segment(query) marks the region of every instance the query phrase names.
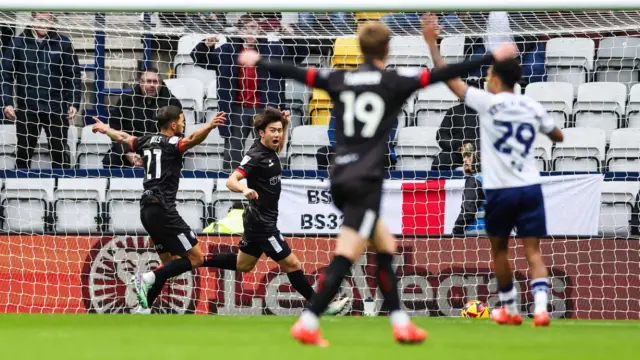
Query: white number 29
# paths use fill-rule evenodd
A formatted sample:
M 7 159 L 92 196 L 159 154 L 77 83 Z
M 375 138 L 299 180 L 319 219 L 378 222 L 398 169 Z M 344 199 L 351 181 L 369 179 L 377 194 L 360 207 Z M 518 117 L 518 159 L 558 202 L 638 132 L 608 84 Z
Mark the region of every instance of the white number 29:
M 355 135 L 355 119 L 364 124 L 361 131 L 360 136 L 366 138 L 373 137 L 384 115 L 385 107 L 384 100 L 378 94 L 371 92 L 364 92 L 357 96 L 354 91 L 344 91 L 340 93 L 340 100 L 344 105 L 344 113 L 343 117 L 344 123 L 344 136 L 351 137 Z

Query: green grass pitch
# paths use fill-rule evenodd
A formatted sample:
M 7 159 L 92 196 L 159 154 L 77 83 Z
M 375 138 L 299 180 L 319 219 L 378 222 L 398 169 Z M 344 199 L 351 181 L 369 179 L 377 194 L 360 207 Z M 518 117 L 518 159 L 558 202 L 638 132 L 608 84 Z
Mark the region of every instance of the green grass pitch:
M 550 328 L 531 328 L 529 320 L 520 328 L 498 326 L 487 320 L 440 318 L 416 318 L 415 322 L 429 331 L 429 338 L 421 345 L 406 346 L 395 344 L 391 336 L 388 318 L 345 317 L 323 318 L 322 324 L 325 337 L 332 343 L 328 348 L 307 347 L 296 343 L 289 337 L 288 331 L 295 319 L 291 317 L 262 316 L 258 317 L 102 315 L 0 315 L 0 339 L 2 359 L 75 360 L 151 359 L 155 360 L 200 359 L 390 359 L 514 359 L 581 359 L 638 359 L 638 341 L 640 337 L 640 321 L 555 320 Z

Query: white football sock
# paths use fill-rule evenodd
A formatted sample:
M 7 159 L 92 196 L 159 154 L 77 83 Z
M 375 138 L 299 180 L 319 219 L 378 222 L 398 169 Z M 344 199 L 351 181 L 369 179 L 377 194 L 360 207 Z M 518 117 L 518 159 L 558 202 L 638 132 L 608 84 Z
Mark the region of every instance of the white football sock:
M 534 314 L 538 314 L 547 311 L 547 308 L 549 296 L 550 283 L 547 278 L 537 278 L 530 282 L 531 289 L 534 299 Z
M 319 327 L 319 318 L 314 313 L 309 310 L 304 310 L 301 315 L 300 320 L 305 328 L 308 330 L 316 331 Z
M 155 273 L 153 272 L 147 272 L 142 275 L 142 279 L 145 283 L 150 284 L 154 284 L 156 279 Z
M 509 291 L 505 292 L 499 292 L 499 299 L 505 307 L 509 315 L 514 315 L 518 314 L 517 297 L 517 292 L 514 286 Z
M 410 319 L 408 315 L 405 311 L 399 310 L 397 310 L 390 313 L 390 319 L 392 326 L 405 326 L 409 324 L 410 323 Z

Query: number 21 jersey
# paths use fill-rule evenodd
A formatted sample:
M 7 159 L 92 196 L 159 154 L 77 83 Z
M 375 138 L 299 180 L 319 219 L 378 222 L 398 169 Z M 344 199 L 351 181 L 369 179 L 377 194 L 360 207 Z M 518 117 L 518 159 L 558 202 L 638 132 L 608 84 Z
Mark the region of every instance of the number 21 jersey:
M 430 71 L 426 69 L 412 68 L 400 68 L 396 70 L 381 70 L 366 62 L 354 71 L 317 69 L 317 73 L 308 74 L 307 85 L 326 90 L 332 98 L 334 106 L 333 112 L 336 117 L 336 154 L 331 174 L 332 183 L 347 182 L 357 179 L 367 179 L 382 180 L 383 176 L 385 157 L 389 151 L 388 145 L 389 135 L 407 98 L 415 91 L 429 85 Z
M 483 188 L 488 189 L 498 189 L 528 186 L 540 183 L 540 176 L 535 157 L 534 145 L 536 137 L 538 131 L 548 135 L 555 127 L 554 121 L 539 103 L 526 96 L 507 92 L 492 94 L 470 86 L 465 95 L 465 103 L 478 112 L 480 123 L 481 152 L 480 157 L 483 180 Z
M 132 142 L 132 150 L 143 157 L 143 164 L 145 171 L 145 175 L 143 183 L 144 190 L 153 190 L 164 199 L 165 204 L 170 208 L 175 206 L 175 202 L 180 180 L 183 163 L 183 151 L 181 147 L 182 138 L 175 136 L 171 137 L 163 134 L 146 135 L 136 138 Z

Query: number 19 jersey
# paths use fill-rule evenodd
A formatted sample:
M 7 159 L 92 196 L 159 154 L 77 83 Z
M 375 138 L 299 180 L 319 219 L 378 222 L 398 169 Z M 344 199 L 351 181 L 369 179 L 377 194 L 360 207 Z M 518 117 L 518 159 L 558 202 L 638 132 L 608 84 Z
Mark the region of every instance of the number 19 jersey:
M 334 106 L 333 111 L 336 117 L 336 154 L 331 173 L 332 183 L 348 182 L 357 179 L 378 179 L 382 182 L 384 167 L 384 161 L 388 148 L 389 134 L 407 98 L 415 91 L 429 85 L 430 71 L 425 69 L 411 68 L 400 68 L 396 70 L 381 70 L 370 64 L 366 63 L 353 71 L 321 69 L 310 69 L 307 75 L 307 85 L 326 90 L 332 98 Z
M 534 145 L 536 137 L 538 131 L 548 135 L 555 127 L 554 121 L 540 104 L 528 97 L 519 94 L 504 92 L 496 94 L 492 94 L 473 87 L 469 87 L 465 96 L 465 103 L 478 112 L 480 125 L 481 151 L 480 157 L 483 180 L 483 188 L 488 189 L 499 189 L 528 186 L 541 183 L 537 162 L 534 156 Z

